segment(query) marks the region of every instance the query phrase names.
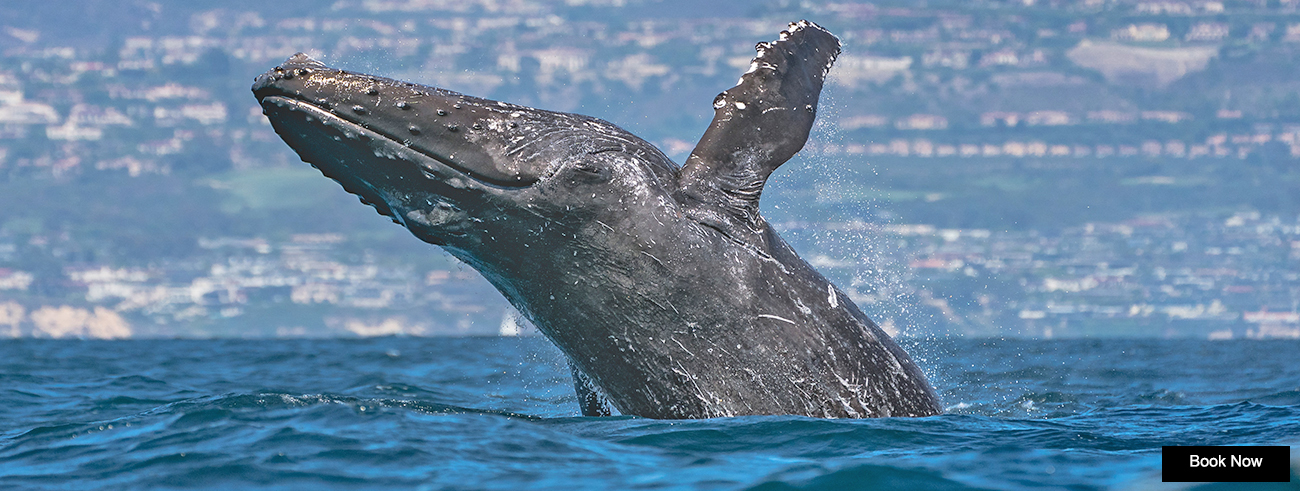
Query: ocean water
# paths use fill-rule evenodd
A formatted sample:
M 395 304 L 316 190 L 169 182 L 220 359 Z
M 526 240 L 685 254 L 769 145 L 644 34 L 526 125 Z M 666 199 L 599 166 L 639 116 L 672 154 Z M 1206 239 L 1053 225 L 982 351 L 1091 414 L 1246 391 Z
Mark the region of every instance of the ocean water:
M 1297 450 L 1300 444 L 1300 341 L 1075 340 L 1057 341 L 939 339 L 904 342 L 930 375 L 948 410 L 943 416 L 916 419 L 826 420 L 781 415 L 668 422 L 631 417 L 580 418 L 567 369 L 545 338 L 385 338 L 318 340 L 262 340 L 0 341 L 0 489 L 762 489 L 1299 489 Z M 1232 444 L 1292 444 L 1292 484 L 1161 484 L 1160 446 Z

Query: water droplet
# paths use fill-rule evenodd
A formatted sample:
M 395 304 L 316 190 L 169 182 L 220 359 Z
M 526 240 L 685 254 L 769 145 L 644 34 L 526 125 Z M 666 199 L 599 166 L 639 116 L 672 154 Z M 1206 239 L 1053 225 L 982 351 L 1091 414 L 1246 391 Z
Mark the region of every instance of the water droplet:
M 482 124 L 475 122 L 476 123 L 472 124 L 471 128 L 475 130 L 482 130 L 483 128 Z
M 453 104 L 453 109 L 460 109 L 463 107 L 459 104 Z
M 515 128 L 519 125 L 516 122 L 512 121 L 508 123 L 508 126 L 511 128 Z
M 354 105 L 352 108 L 353 111 L 359 114 L 365 114 L 367 110 L 363 107 L 359 105 Z
M 379 91 L 374 87 L 368 87 L 366 90 L 366 94 L 371 96 L 375 96 L 378 95 Z
M 447 130 L 451 132 L 455 132 L 459 131 L 459 126 L 454 124 L 451 124 L 446 126 Z
M 288 80 L 292 80 L 295 76 L 295 74 L 291 71 L 289 72 L 285 72 L 283 76 L 283 79 Z
M 404 110 L 408 110 L 412 107 L 409 104 L 403 101 L 404 102 L 399 102 L 395 105 L 400 109 Z
M 420 134 L 421 131 L 419 127 L 414 125 L 408 126 L 408 130 L 411 134 L 416 135 Z
M 716 109 L 720 109 L 725 106 L 726 102 L 724 94 L 719 94 L 715 99 L 712 106 Z
M 442 109 L 438 109 L 437 111 L 437 115 L 440 116 L 445 116 L 448 114 L 446 110 Z

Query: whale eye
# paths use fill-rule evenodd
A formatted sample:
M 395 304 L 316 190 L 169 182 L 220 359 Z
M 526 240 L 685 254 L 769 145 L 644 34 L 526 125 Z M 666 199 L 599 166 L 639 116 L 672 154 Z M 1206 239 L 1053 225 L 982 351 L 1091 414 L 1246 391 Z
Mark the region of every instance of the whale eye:
M 571 167 L 571 177 L 570 181 L 574 184 L 591 184 L 608 181 L 611 174 L 610 169 L 602 163 L 590 160 L 583 160 L 574 163 Z

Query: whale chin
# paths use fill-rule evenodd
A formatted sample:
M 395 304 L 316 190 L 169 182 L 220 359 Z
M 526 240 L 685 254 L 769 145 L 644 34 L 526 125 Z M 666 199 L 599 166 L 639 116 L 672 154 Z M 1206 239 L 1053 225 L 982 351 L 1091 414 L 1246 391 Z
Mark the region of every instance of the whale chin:
M 466 216 L 454 202 L 468 194 L 488 188 L 502 189 L 446 160 L 431 156 L 391 137 L 342 118 L 311 103 L 284 96 L 267 96 L 260 99 L 265 113 L 271 120 L 276 131 L 307 163 L 338 183 L 348 192 L 359 197 L 361 202 L 373 206 L 378 213 L 407 228 L 421 240 L 438 246 L 447 246 L 449 241 L 466 235 Z M 426 206 L 413 206 L 412 199 Z
M 374 179 L 366 179 L 366 161 L 374 159 L 376 152 L 362 153 L 363 148 L 379 147 L 384 148 L 392 147 L 393 143 L 389 139 L 335 116 L 312 105 L 286 97 L 273 96 L 260 99 L 264 114 L 271 120 L 276 133 L 298 153 L 302 161 L 310 164 L 325 176 L 338 182 L 346 191 L 359 197 L 361 201 L 374 207 L 380 214 L 396 219 L 396 215 L 388 204 Z M 366 141 L 366 146 L 357 144 Z

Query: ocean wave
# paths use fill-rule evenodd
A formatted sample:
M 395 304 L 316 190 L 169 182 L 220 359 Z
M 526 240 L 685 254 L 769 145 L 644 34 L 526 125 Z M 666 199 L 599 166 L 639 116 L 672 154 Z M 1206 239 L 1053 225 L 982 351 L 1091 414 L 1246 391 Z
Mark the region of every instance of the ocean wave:
M 24 342 L 24 350 L 48 350 L 79 363 L 12 362 L 0 379 L 14 382 L 0 396 L 0 488 L 11 489 L 258 489 L 730 489 L 1121 489 L 1158 481 L 1161 445 L 1294 444 L 1300 441 L 1299 369 L 1283 349 L 1274 355 L 1289 360 L 1269 380 L 1252 373 L 1249 384 L 1233 384 L 1231 375 L 1218 379 L 1207 367 L 1228 366 L 1261 356 L 1255 348 L 1235 352 L 1212 345 L 1213 356 L 1171 354 L 1144 362 L 1166 368 L 1103 373 L 1059 361 L 1098 359 L 1116 347 L 1106 343 L 1031 343 L 1015 357 L 1016 345 L 972 343 L 952 349 L 963 357 L 937 365 L 952 374 L 937 381 L 950 412 L 936 417 L 836 420 L 786 416 L 760 416 L 674 421 L 628 417 L 579 417 L 566 366 L 544 341 L 382 339 L 361 341 L 224 342 L 121 342 L 111 351 L 72 342 Z M 992 368 L 961 373 L 960 366 Z

